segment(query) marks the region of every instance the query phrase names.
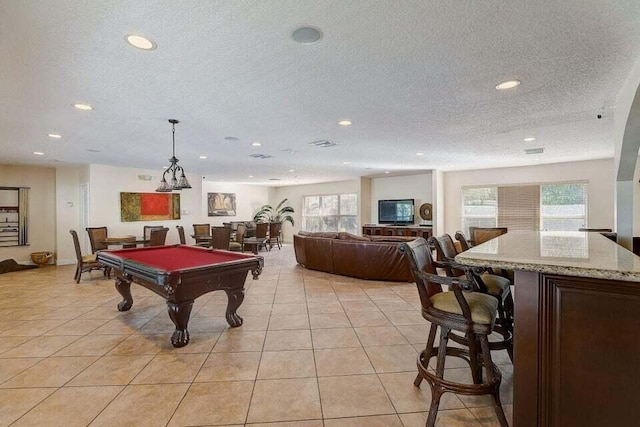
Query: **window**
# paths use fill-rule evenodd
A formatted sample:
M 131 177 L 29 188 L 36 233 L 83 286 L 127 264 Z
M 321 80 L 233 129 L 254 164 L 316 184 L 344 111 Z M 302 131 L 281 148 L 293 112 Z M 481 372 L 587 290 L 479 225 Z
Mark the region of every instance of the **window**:
M 581 182 L 562 183 L 474 187 L 462 188 L 462 225 L 464 232 L 468 234 L 470 226 L 485 227 L 506 227 L 511 230 L 577 231 L 580 227 L 586 227 L 587 201 L 587 183 Z
M 330 195 L 304 196 L 303 201 L 302 224 L 302 230 L 315 232 L 320 231 L 344 231 L 357 234 L 357 194 L 334 194 Z
M 578 230 L 579 228 L 586 227 L 587 197 L 587 183 L 568 183 L 564 184 L 540 185 L 541 203 L 541 229 L 552 231 L 561 231 Z
M 468 231 L 470 226 L 481 227 L 497 227 L 497 215 L 498 211 L 497 204 L 497 187 L 484 187 L 482 188 L 463 188 L 462 195 L 463 200 L 462 217 L 463 218 L 462 225 L 463 229 L 468 236 Z

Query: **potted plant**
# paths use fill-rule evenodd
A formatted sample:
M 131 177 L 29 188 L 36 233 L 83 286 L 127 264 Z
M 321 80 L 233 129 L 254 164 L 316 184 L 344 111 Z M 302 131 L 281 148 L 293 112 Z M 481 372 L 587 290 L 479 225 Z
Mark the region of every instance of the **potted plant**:
M 270 205 L 264 205 L 258 210 L 254 216 L 254 222 L 259 223 L 269 222 L 267 223 L 276 222 L 282 223 L 289 222 L 293 227 L 294 223 L 294 219 L 292 215 L 294 213 L 294 209 L 285 203 L 289 200 L 285 198 L 274 208 Z

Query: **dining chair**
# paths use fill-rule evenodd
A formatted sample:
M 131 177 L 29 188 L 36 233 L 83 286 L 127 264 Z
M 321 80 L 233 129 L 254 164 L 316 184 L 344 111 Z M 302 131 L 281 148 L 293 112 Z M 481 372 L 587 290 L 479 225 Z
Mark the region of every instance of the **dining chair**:
M 196 236 L 209 236 L 205 238 L 195 238 L 196 245 L 200 244 L 204 244 L 206 245 L 210 244 L 211 228 L 210 224 L 193 224 L 194 234 Z
M 103 250 L 108 249 L 108 244 L 103 242 L 108 236 L 107 227 L 87 227 L 86 230 L 88 234 L 90 242 L 92 253 L 95 253 L 99 250 Z
M 258 223 L 256 224 L 255 233 L 255 238 L 258 239 L 265 239 L 265 242 L 258 245 L 258 251 L 262 246 L 267 247 L 270 251 L 270 246 L 267 245 L 267 235 L 269 228 L 269 223 Z
M 97 260 L 96 254 L 84 255 L 83 257 L 78 236 L 76 230 L 70 230 L 70 234 L 72 235 L 77 261 L 77 266 L 74 277 L 75 282 L 79 284 L 82 273 L 94 270 L 102 270 L 104 276 L 110 277 L 110 268 L 101 264 Z
M 246 228 L 245 224 L 237 224 L 235 234 L 234 240 L 230 242 L 229 250 L 233 251 L 242 252 L 243 244 Z
M 281 247 L 281 237 L 282 223 L 278 222 L 269 223 L 269 238 L 268 243 L 270 248 L 274 246 L 274 242 L 280 251 Z
M 150 247 L 157 246 L 161 246 L 165 245 L 166 237 L 167 233 L 170 229 L 162 227 L 164 228 L 154 228 L 150 230 L 150 237 L 148 246 Z
M 176 228 L 178 231 L 179 236 L 180 244 L 185 245 L 186 245 L 186 235 L 185 237 L 184 227 L 180 225 L 177 225 Z
M 146 225 L 144 226 L 143 227 L 143 239 L 148 242 L 143 243 L 145 247 L 149 246 L 153 246 L 150 243 L 151 235 L 151 231 L 153 230 L 166 228 L 164 226 L 160 225 L 154 225 L 152 226 Z
M 431 255 L 431 249 L 423 237 L 418 239 L 400 244 L 398 249 L 408 261 L 417 288 L 422 309 L 422 316 L 431 325 L 425 349 L 420 354 L 417 361 L 418 373 L 413 385 L 419 388 L 423 379 L 428 382 L 431 390 L 431 401 L 426 426 L 431 427 L 435 425 L 441 397 L 446 392 L 467 395 L 490 395 L 498 423 L 502 427 L 509 427 L 501 403 L 500 396 L 501 372 L 492 360 L 488 336 L 493 332 L 497 309 L 497 300 L 489 295 L 473 291 L 475 285 L 467 279 L 439 276 L 436 271 L 436 267 Z M 447 356 L 460 358 L 469 364 L 473 383 L 462 383 L 449 378 L 444 379 L 445 363 Z M 463 348 L 448 346 L 449 339 L 459 343 L 463 340 L 467 343 Z M 436 357 L 435 370 L 430 367 L 429 362 Z M 435 347 L 435 341 L 439 328 L 439 345 Z M 441 285 L 447 285 L 448 291 L 444 292 Z
M 212 227 L 212 231 L 211 246 L 214 249 L 218 249 L 229 250 L 230 248 L 231 231 L 232 231 L 230 227 Z

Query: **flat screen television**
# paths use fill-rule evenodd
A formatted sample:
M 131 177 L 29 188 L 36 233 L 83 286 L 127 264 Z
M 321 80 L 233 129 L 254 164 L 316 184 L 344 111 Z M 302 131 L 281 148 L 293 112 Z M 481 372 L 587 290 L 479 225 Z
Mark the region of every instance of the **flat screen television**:
M 414 211 L 415 213 L 414 199 L 401 199 L 397 200 L 378 200 L 378 223 L 383 224 L 392 224 L 401 225 L 414 224 Z

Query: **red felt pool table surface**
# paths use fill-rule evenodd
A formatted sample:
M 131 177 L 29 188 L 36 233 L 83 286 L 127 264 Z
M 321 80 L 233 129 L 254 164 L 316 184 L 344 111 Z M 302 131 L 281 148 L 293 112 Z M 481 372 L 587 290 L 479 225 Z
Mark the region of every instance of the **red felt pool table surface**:
M 252 258 L 255 256 L 219 250 L 214 250 L 188 246 L 175 245 L 177 246 L 170 246 L 152 247 L 110 251 L 104 252 L 132 261 L 169 272 L 192 268 L 219 264 Z

